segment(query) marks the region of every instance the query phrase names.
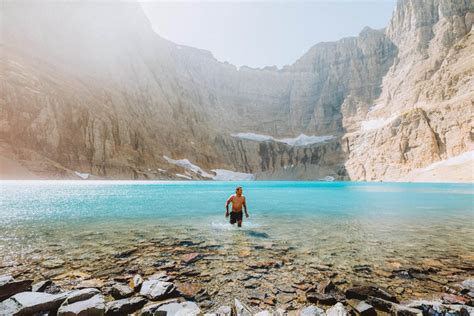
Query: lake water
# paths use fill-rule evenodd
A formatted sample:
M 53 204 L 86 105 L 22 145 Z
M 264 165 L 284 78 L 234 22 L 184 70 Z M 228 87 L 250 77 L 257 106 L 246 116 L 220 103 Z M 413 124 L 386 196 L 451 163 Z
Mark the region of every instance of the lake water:
M 35 258 L 47 256 L 61 256 L 67 261 L 73 261 L 86 253 L 100 253 L 106 247 L 110 252 L 153 238 L 167 236 L 203 241 L 231 249 L 237 245 L 264 245 L 284 245 L 295 251 L 294 257 L 309 262 L 329 264 L 345 271 L 358 264 L 366 264 L 376 267 L 384 267 L 390 264 L 419 264 L 424 260 L 438 260 L 447 266 L 466 263 L 474 252 L 474 186 L 470 184 L 436 184 L 264 181 L 252 182 L 204 182 L 182 181 L 160 182 L 104 181 L 1 181 L 0 224 L 0 265 L 8 268 L 21 262 L 25 265 Z M 231 226 L 224 216 L 226 199 L 234 192 L 236 185 L 242 185 L 247 201 L 250 218 L 244 220 L 242 229 Z

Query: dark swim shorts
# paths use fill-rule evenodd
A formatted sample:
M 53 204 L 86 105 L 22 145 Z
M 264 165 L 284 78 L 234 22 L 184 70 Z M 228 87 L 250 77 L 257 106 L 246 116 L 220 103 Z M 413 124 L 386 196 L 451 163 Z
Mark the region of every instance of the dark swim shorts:
M 233 212 L 233 210 L 230 214 L 230 224 L 233 224 L 237 222 L 242 221 L 243 217 L 243 212 Z

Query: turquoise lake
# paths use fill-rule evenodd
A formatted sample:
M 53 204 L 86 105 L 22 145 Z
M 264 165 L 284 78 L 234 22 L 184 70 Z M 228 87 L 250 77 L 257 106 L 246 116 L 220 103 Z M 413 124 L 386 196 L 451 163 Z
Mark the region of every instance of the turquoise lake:
M 71 256 L 103 247 L 120 247 L 132 244 L 140 239 L 166 235 L 209 241 L 227 246 L 240 241 L 255 244 L 274 242 L 282 243 L 321 260 L 348 266 L 358 263 L 382 264 L 395 259 L 402 262 L 424 258 L 457 258 L 474 253 L 474 188 L 472 184 L 361 183 L 339 182 L 296 182 L 282 181 L 226 182 L 195 182 L 191 181 L 159 182 L 103 181 L 2 181 L 1 185 L 0 232 L 0 251 L 4 265 L 28 259 L 51 248 L 50 254 L 62 254 Z M 244 220 L 242 230 L 229 225 L 225 216 L 224 204 L 237 185 L 242 185 L 247 199 L 250 218 Z

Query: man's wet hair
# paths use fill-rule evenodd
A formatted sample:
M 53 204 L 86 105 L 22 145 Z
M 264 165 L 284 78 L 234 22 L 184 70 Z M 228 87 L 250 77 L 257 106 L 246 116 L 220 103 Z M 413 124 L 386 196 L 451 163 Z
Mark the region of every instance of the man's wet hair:
M 243 189 L 241 188 L 243 187 L 240 186 L 236 187 L 236 191 L 240 190 L 238 189 Z

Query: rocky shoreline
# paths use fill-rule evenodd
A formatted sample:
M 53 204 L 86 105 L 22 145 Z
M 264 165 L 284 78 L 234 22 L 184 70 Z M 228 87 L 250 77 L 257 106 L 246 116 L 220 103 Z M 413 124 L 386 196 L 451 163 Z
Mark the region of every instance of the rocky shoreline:
M 0 305 L 0 315 L 124 315 L 128 314 L 143 315 L 327 315 L 333 316 L 390 314 L 403 315 L 474 315 L 473 301 L 474 285 L 472 256 L 439 260 L 425 259 L 417 266 L 406 266 L 398 262 L 383 268 L 369 264 L 357 264 L 346 270 L 332 264 L 312 263 L 302 259 L 302 255 L 292 247 L 274 242 L 251 244 L 243 244 L 227 249 L 218 243 L 165 236 L 148 239 L 143 239 L 113 252 L 91 257 L 89 253 L 92 249 L 83 248 L 83 256 L 70 257 L 54 247 L 22 260 L 0 262 Z

